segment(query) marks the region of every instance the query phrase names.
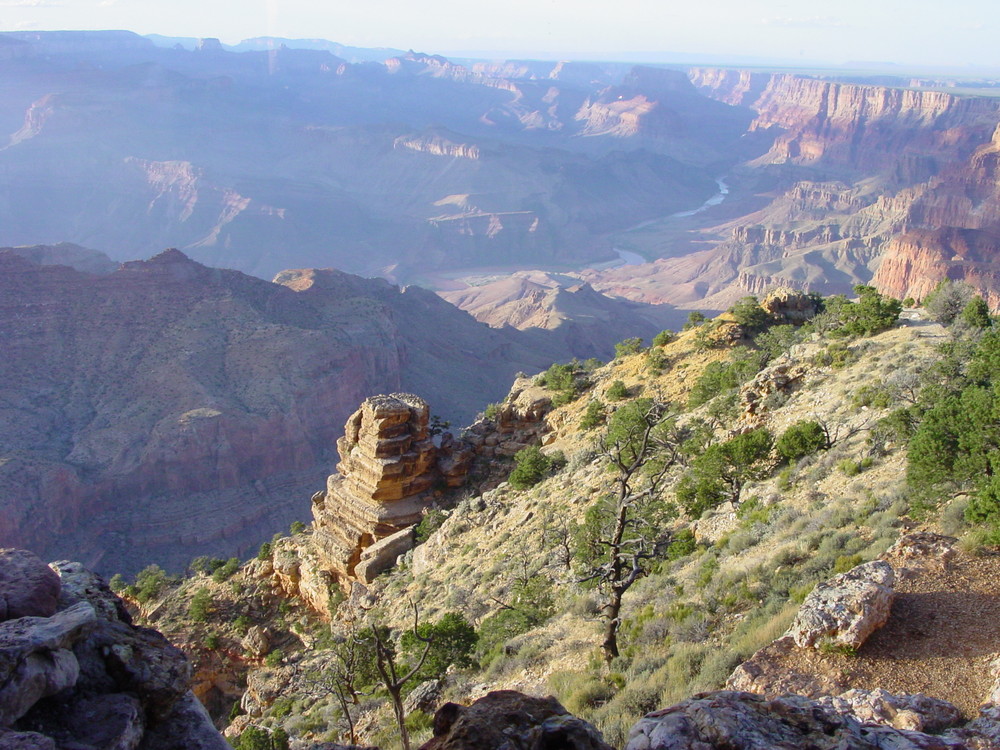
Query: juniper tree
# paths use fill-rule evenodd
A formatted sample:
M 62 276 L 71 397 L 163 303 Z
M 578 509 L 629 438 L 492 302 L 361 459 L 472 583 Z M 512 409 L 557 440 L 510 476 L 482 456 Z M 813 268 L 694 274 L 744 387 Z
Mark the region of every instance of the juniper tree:
M 627 403 L 611 416 L 607 432 L 599 444 L 599 450 L 615 473 L 614 492 L 602 498 L 588 510 L 584 524 L 578 529 L 575 559 L 585 581 L 594 581 L 602 595 L 601 614 L 605 624 L 601 646 L 606 660 L 610 661 L 619 655 L 618 636 L 623 596 L 633 584 L 648 572 L 651 561 L 664 550 L 672 537 L 666 525 L 675 515 L 673 508 L 662 501 L 660 490 L 669 469 L 678 461 L 679 447 L 674 421 L 666 404 L 644 398 Z

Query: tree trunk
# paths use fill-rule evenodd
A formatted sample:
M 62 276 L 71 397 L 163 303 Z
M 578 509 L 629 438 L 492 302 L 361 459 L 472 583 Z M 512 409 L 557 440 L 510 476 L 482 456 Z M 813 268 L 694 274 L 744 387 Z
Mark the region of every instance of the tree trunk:
M 607 602 L 603 608 L 603 615 L 606 620 L 604 639 L 602 645 L 605 661 L 609 663 L 615 658 L 619 656 L 619 651 L 617 641 L 617 634 L 620 623 L 619 618 L 622 600 L 622 593 L 616 589 L 612 589 Z

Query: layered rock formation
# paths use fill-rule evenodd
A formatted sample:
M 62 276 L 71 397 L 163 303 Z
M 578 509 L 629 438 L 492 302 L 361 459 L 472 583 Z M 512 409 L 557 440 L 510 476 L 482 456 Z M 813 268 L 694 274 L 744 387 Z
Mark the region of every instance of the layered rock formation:
M 412 546 L 410 528 L 419 521 L 432 499 L 435 482 L 451 487 L 460 486 L 472 457 L 471 450 L 448 439 L 438 449 L 430 435 L 428 404 L 418 397 L 410 394 L 370 397 L 347 421 L 344 435 L 336 443 L 341 457 L 337 474 L 329 476 L 326 491 L 313 497 L 313 542 L 320 555 L 323 566 L 341 580 L 357 579 L 368 583 Z
M 100 578 L 75 563 L 53 563 L 51 570 L 28 552 L 3 549 L 0 553 L 0 569 L 4 574 L 4 595 L 7 601 L 34 602 L 0 617 L 0 651 L 4 668 L 0 669 L 0 746 L 7 748 L 117 748 L 135 750 L 224 750 L 229 747 L 189 688 L 190 667 L 184 656 L 156 631 L 132 626 L 122 605 Z M 59 603 L 51 600 L 53 586 Z

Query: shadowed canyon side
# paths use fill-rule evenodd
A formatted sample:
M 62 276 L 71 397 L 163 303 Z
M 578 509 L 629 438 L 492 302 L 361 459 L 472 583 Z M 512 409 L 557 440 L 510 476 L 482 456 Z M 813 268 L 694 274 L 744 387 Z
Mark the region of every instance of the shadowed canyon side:
M 242 554 L 275 531 L 308 515 L 309 497 L 327 475 L 344 419 L 367 395 L 407 388 L 433 396 L 444 418 L 467 423 L 487 400 L 499 398 L 518 369 L 537 371 L 573 352 L 508 330 L 493 330 L 429 292 L 328 270 L 288 271 L 274 284 L 235 272 L 204 267 L 172 249 L 146 261 L 129 262 L 111 274 L 96 277 L 65 266 L 40 266 L 11 251 L 0 252 L 4 401 L 0 416 L 0 478 L 6 503 L 0 517 L 1 543 L 32 548 L 49 557 L 75 556 L 104 571 L 129 571 L 152 561 L 178 568 L 200 553 Z

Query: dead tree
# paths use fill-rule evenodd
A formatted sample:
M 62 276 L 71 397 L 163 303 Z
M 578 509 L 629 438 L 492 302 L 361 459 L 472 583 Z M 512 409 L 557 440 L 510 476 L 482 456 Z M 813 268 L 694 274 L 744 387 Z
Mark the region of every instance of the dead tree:
M 405 714 L 402 697 L 402 691 L 407 682 L 412 679 L 423 666 L 432 644 L 432 638 L 421 636 L 418 631 L 419 617 L 416 605 L 411 602 L 414 616 L 413 633 L 417 640 L 425 644 L 422 654 L 414 665 L 404 674 L 400 673 L 401 665 L 397 665 L 395 651 L 385 634 L 380 632 L 378 627 L 372 626 L 371 631 L 375 646 L 375 663 L 380 679 L 390 696 L 402 742 L 403 750 L 410 750 L 410 745 L 408 731 L 405 725 Z

